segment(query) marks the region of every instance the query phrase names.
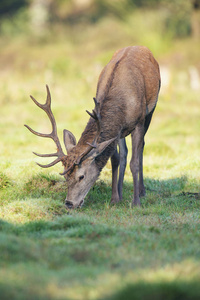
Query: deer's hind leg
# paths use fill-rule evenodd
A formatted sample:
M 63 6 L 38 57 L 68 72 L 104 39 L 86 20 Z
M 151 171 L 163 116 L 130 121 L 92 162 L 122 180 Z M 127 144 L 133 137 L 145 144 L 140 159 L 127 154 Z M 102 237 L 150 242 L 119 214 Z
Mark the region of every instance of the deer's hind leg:
M 131 133 L 132 143 L 132 156 L 130 164 L 130 168 L 132 173 L 134 186 L 134 195 L 133 199 L 132 206 L 137 205 L 141 206 L 139 195 L 139 176 L 141 164 L 141 155 L 143 154 L 144 140 L 144 124 L 138 124 L 135 128 L 133 132 Z

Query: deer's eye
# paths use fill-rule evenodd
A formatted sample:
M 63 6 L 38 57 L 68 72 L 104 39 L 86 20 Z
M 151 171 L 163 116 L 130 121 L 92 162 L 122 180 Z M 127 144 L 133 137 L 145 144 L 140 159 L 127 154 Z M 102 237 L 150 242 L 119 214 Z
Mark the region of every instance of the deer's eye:
M 79 182 L 84 179 L 84 175 L 83 175 L 79 177 Z

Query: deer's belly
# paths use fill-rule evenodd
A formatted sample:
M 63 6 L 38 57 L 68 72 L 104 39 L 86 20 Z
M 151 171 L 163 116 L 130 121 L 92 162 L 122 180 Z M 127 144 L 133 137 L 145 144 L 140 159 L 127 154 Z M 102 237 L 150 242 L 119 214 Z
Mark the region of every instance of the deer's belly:
M 120 138 L 124 138 L 130 134 L 134 129 L 133 127 L 133 129 L 127 128 L 123 128 L 121 132 Z

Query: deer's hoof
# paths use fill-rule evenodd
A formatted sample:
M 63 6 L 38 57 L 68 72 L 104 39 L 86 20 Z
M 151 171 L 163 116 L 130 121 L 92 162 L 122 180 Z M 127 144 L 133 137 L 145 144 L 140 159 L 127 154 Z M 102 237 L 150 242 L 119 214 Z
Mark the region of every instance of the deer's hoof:
M 136 200 L 138 201 L 133 200 L 132 202 L 132 206 L 131 204 L 132 208 L 136 207 L 140 207 L 141 205 L 140 200 Z
M 116 197 L 117 198 L 111 198 L 111 200 L 110 204 L 114 205 L 115 204 L 120 202 L 120 199 Z
M 146 194 L 145 189 L 141 189 L 143 190 L 140 190 L 139 195 L 140 197 L 144 197 Z

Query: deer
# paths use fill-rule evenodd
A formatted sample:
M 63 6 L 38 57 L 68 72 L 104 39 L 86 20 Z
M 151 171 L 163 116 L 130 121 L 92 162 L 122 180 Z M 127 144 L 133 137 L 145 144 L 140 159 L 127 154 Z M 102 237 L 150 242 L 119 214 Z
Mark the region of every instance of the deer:
M 73 209 L 82 207 L 85 197 L 98 178 L 107 161 L 111 158 L 112 176 L 112 189 L 111 204 L 115 204 L 122 200 L 122 194 L 124 175 L 127 163 L 127 155 L 128 151 L 125 138 L 130 134 L 132 142 L 132 157 L 130 163 L 130 169 L 132 174 L 134 191 L 133 198 L 131 206 L 141 206 L 140 198 L 146 195 L 143 177 L 143 152 L 145 143 L 144 138 L 150 124 L 158 99 L 161 82 L 159 66 L 152 53 L 149 49 L 143 46 L 130 46 L 120 49 L 115 52 L 110 61 L 103 69 L 98 80 L 96 95 L 92 112 L 86 111 L 89 115 L 89 120 L 77 143 L 74 135 L 68 130 L 63 129 L 63 139 L 67 154 L 63 152 L 57 132 L 57 128 L 55 119 L 51 109 L 51 97 L 49 87 L 46 85 L 47 93 L 47 98 L 45 104 L 40 103 L 30 96 L 34 103 L 46 113 L 52 125 L 52 132 L 47 134 L 45 133 L 40 133 L 25 125 L 33 134 L 41 137 L 50 138 L 55 142 L 57 149 L 56 153 L 48 154 L 40 154 L 33 152 L 36 155 L 42 157 L 57 157 L 54 161 L 45 165 L 37 163 L 40 167 L 45 168 L 52 167 L 60 161 L 65 169 L 59 174 L 65 177 L 67 184 L 67 195 L 65 201 L 65 205 L 67 209 Z

